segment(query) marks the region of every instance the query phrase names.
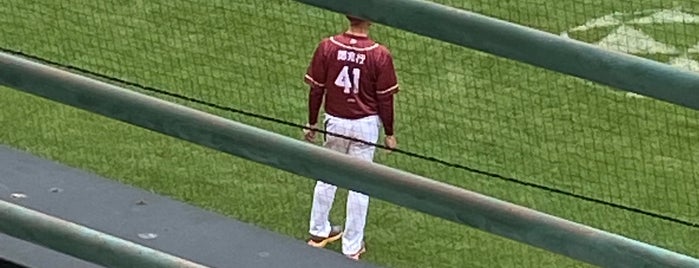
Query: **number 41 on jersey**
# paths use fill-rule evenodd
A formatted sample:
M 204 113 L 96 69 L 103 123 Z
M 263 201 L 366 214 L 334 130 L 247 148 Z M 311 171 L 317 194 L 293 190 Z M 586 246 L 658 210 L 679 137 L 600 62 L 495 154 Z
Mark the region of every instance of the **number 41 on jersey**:
M 350 70 L 349 66 L 344 66 L 341 70 L 337 77 L 335 81 L 335 85 L 344 89 L 344 94 L 358 94 L 359 90 L 359 84 L 361 72 L 361 68 L 352 68 L 350 74 Z

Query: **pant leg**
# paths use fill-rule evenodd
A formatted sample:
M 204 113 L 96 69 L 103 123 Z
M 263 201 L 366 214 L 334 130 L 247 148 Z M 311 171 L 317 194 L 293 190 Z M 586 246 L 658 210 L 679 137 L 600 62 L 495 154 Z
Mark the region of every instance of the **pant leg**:
M 333 185 L 325 183 L 321 181 L 317 181 L 314 191 L 312 207 L 311 208 L 310 224 L 309 233 L 314 236 L 323 237 L 328 237 L 331 231 L 331 225 L 329 221 L 329 216 L 334 200 L 337 187 Z
M 355 254 L 361 249 L 364 238 L 364 231 L 368 212 L 369 200 L 369 196 L 362 193 L 349 190 L 346 211 L 345 234 L 343 235 L 342 250 L 344 254 Z M 372 143 L 378 142 L 379 130 L 378 118 L 374 120 L 362 120 L 354 126 L 353 133 L 360 139 Z M 375 150 L 374 146 L 356 142 L 352 142 L 349 148 L 349 154 L 367 161 L 373 161 Z
M 324 237 L 328 236 L 332 228 L 329 220 L 329 216 L 334 200 L 337 187 L 321 181 L 317 181 L 314 190 L 309 226 L 309 233 L 314 236 Z M 347 153 L 349 148 L 349 142 L 345 139 L 327 135 L 324 142 L 324 147 L 343 153 Z M 326 131 L 343 135 L 347 135 L 351 128 L 342 120 L 338 120 L 330 118 L 324 121 Z

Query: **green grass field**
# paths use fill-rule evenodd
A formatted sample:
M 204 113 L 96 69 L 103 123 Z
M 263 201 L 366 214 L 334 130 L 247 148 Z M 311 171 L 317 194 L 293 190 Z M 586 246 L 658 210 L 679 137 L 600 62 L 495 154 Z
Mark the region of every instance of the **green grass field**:
M 699 180 L 698 112 L 646 98 L 630 98 L 620 92 L 591 83 L 376 24 L 373 36 L 393 51 L 402 87 L 397 106 L 397 133 L 401 149 L 595 198 L 694 222 L 699 218 Z M 0 47 L 18 51 L 122 79 L 301 124 L 306 116 L 306 89 L 301 79 L 316 43 L 323 37 L 344 30 L 344 20 L 339 15 L 286 0 L 183 1 L 32 1 L 6 0 L 0 11 Z M 0 87 L 0 142 L 237 218 L 296 238 L 305 239 L 313 181 L 8 89 Z M 483 1 L 453 0 L 440 2 L 559 34 L 567 31 L 572 38 L 599 43 L 691 69 L 699 54 L 699 24 L 690 19 L 699 12 L 699 1 L 595 1 L 569 0 Z M 584 267 L 578 262 L 462 226 L 372 199 L 367 230 L 368 261 L 391 267 Z M 479 175 L 408 156 L 378 152 L 377 162 L 694 256 L 699 245 L 699 229 Z M 179 103 L 293 137 L 302 135 L 298 129 L 167 98 Z M 338 195 L 333 218 L 340 223 L 344 210 L 344 193 Z M 643 34 L 613 23 L 595 23 L 616 11 L 606 22 L 620 21 Z

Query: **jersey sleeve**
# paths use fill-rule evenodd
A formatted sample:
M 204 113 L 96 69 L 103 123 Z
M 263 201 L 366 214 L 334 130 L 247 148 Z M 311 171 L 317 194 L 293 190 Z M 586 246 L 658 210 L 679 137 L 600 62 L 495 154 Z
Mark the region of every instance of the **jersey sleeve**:
M 325 88 L 326 72 L 325 42 L 326 41 L 322 41 L 317 47 L 314 53 L 310 64 L 304 77 L 304 81 L 312 87 Z
M 395 70 L 392 57 L 388 51 L 385 51 L 382 60 L 377 67 L 377 78 L 376 85 L 378 105 L 378 113 L 384 127 L 384 131 L 387 136 L 394 135 L 394 94 L 398 92 L 399 89 Z
M 377 74 L 376 86 L 377 94 L 380 95 L 393 94 L 398 92 L 399 88 L 396 73 L 394 66 L 392 55 L 388 51 L 384 51 L 381 62 L 377 67 L 378 76 Z

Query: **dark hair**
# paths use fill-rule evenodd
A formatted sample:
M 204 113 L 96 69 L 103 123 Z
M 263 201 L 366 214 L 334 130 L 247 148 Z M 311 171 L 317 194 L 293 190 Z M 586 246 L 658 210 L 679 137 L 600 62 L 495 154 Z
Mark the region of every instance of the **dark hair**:
M 354 16 L 350 15 L 346 15 L 347 19 L 349 20 L 351 25 L 357 25 L 367 21 L 368 20 L 364 19 Z

